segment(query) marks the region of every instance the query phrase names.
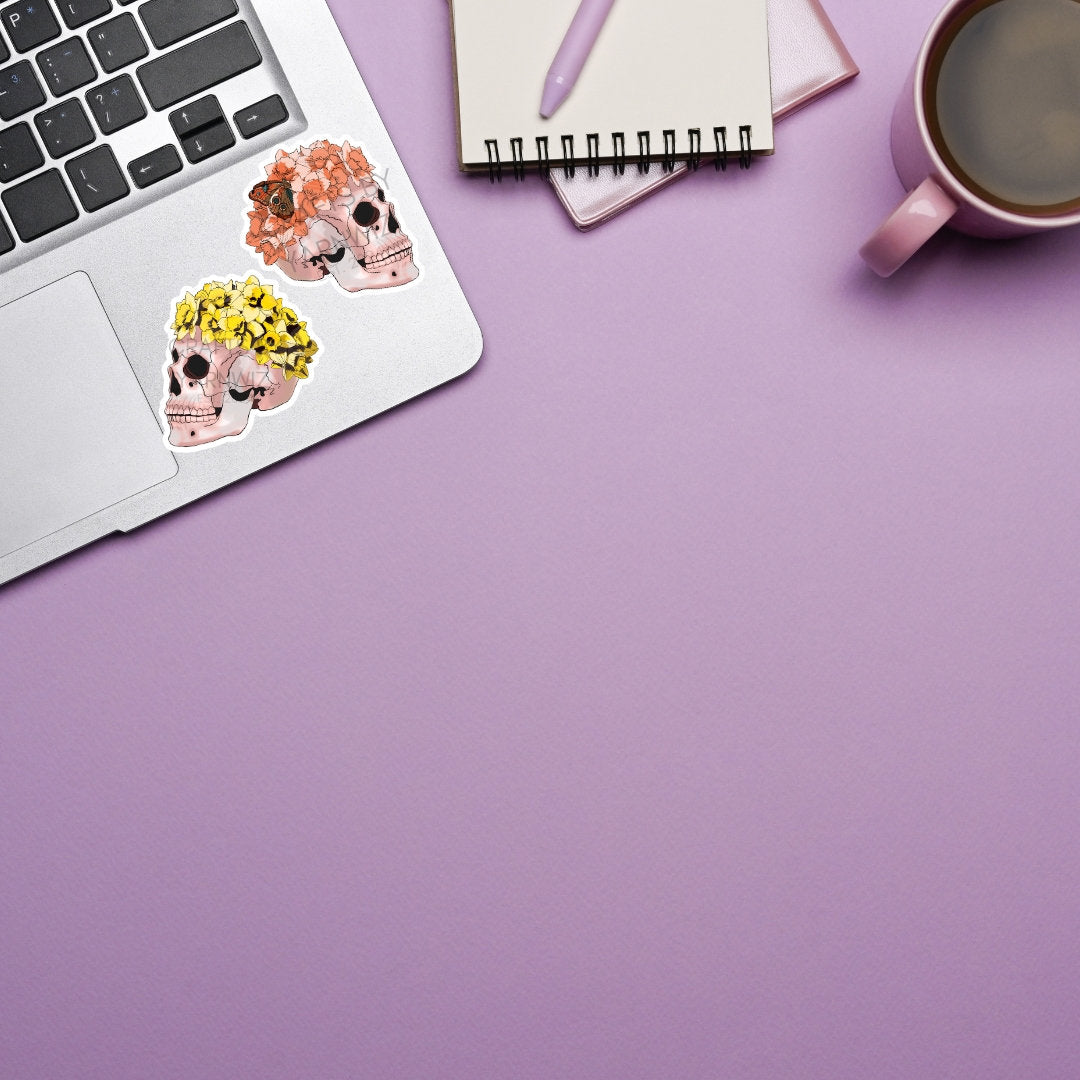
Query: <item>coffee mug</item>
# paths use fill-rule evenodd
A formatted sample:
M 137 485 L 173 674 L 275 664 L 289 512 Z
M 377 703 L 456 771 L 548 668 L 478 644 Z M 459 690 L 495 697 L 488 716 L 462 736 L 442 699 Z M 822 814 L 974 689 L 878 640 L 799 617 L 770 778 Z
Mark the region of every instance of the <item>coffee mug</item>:
M 930 27 L 896 105 L 892 118 L 891 145 L 895 168 L 909 195 L 859 251 L 872 270 L 889 277 L 944 225 L 973 236 L 997 238 L 1036 233 L 1080 223 L 1080 0 L 951 0 Z

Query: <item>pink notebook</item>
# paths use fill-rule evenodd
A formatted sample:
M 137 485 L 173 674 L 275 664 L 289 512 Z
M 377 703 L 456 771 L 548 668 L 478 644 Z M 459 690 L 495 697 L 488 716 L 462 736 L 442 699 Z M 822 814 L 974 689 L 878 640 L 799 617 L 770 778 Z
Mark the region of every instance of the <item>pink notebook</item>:
M 779 120 L 854 77 L 859 71 L 818 0 L 768 0 L 768 32 L 770 52 L 771 88 L 774 120 Z M 678 163 L 671 173 L 654 164 L 645 175 L 630 165 L 620 177 L 613 169 L 604 167 L 598 176 L 589 176 L 586 169 L 578 168 L 573 177 L 566 176 L 562 169 L 553 169 L 550 179 L 556 193 L 576 226 L 584 231 L 601 224 L 657 191 L 683 177 L 691 171 L 685 163 Z

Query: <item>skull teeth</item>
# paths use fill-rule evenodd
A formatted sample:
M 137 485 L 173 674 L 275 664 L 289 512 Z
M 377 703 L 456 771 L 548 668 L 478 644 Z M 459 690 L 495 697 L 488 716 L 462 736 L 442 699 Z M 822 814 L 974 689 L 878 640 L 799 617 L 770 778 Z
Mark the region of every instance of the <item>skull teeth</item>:
M 197 411 L 174 406 L 166 408 L 166 416 L 168 420 L 196 421 L 214 418 L 216 414 L 213 409 Z
M 395 246 L 391 246 L 379 252 L 375 256 L 365 260 L 365 265 L 368 270 L 379 269 L 390 263 L 404 260 L 411 256 L 412 250 L 411 242 L 406 240 Z

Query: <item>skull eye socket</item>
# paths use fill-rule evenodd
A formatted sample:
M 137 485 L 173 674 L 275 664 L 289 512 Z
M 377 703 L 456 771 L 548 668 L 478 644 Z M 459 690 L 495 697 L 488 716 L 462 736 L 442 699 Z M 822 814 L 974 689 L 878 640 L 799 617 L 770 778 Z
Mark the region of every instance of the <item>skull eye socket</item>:
M 318 266 L 327 262 L 335 264 L 341 261 L 344 257 L 346 249 L 344 246 L 331 252 L 314 256 L 308 261 L 312 266 Z
M 177 350 L 174 346 L 171 353 L 172 359 L 174 363 L 179 361 L 179 355 Z
M 381 186 L 377 191 L 377 198 L 381 201 L 385 202 L 385 194 Z
M 372 203 L 365 201 L 359 203 L 352 214 L 354 220 L 360 227 L 365 228 L 370 227 L 376 223 L 380 216 L 380 210 Z
M 183 371 L 186 377 L 190 379 L 200 380 L 206 377 L 209 369 L 209 362 L 206 358 L 199 354 L 193 354 L 186 361 L 183 367 Z

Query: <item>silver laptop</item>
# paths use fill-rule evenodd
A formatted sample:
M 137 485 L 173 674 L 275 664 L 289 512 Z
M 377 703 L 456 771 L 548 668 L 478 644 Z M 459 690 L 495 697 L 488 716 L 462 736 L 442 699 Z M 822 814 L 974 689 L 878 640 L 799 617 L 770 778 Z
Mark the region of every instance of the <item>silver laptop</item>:
M 324 0 L 19 0 L 0 5 L 0 377 L 6 401 L 0 420 L 0 583 L 115 530 L 127 531 L 463 373 L 480 358 L 481 334 Z

